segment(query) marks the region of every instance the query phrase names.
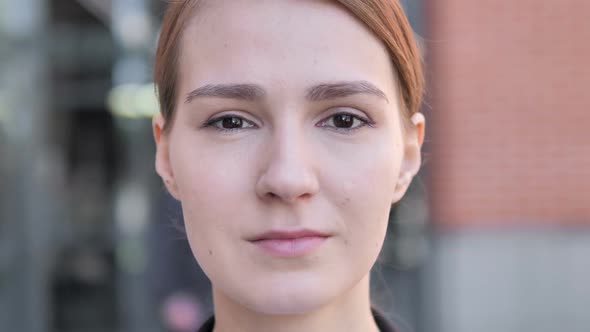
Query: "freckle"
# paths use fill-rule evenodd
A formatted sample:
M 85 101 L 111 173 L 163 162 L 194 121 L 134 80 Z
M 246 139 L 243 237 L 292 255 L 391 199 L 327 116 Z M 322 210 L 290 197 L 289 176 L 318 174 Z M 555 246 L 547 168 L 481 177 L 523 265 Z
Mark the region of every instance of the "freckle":
M 347 246 L 349 243 L 349 241 L 348 240 L 344 240 L 344 244 Z
M 212 250 L 209 249 L 208 251 L 210 256 L 211 254 L 212 256 Z
M 350 201 L 350 198 L 346 197 L 342 203 L 342 206 L 346 206 Z

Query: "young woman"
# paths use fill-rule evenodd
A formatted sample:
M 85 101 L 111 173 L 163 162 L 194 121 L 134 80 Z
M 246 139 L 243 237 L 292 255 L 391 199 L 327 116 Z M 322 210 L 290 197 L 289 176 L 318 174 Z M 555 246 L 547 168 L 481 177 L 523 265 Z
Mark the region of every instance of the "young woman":
M 169 192 L 181 202 L 188 239 L 194 256 L 212 283 L 215 315 L 200 330 L 217 332 L 240 331 L 252 332 L 329 331 L 369 332 L 395 330 L 372 308 L 369 296 L 369 273 L 382 247 L 391 205 L 401 199 L 420 166 L 420 151 L 424 134 L 424 117 L 418 112 L 423 86 L 420 57 L 402 9 L 397 0 L 172 0 L 164 17 L 154 73 L 162 113 L 153 118 L 153 130 L 157 146 L 156 169 Z

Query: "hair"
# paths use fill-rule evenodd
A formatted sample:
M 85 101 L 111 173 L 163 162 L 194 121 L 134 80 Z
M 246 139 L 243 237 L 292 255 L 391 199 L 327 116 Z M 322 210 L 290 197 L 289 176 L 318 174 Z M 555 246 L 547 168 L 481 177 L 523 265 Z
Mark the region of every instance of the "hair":
M 410 119 L 411 115 L 418 111 L 422 101 L 424 90 L 424 83 L 422 59 L 411 28 L 399 0 L 336 0 L 367 26 L 386 45 L 396 72 L 397 83 L 401 91 L 401 117 L 405 129 L 412 128 Z M 165 121 L 163 132 L 169 131 L 173 121 L 176 105 L 179 58 L 182 33 L 193 16 L 196 6 L 201 0 L 176 0 L 170 1 L 164 15 L 156 53 L 154 73 L 154 81 L 160 109 Z

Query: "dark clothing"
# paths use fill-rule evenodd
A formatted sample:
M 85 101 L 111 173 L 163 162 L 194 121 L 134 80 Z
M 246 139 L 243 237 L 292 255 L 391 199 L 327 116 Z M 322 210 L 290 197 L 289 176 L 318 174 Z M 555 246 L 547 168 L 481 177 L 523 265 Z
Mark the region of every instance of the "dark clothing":
M 381 332 L 397 332 L 398 330 L 394 328 L 394 327 L 387 319 L 382 313 L 373 308 L 372 311 L 375 321 L 380 331 Z M 212 316 L 202 325 L 198 332 L 212 332 L 214 327 L 214 317 Z

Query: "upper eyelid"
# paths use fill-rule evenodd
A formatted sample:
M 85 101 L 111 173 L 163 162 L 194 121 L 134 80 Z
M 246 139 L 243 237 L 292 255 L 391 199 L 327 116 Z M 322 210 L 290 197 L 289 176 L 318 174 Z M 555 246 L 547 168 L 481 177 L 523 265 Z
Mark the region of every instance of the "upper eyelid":
M 350 115 L 354 117 L 363 121 L 366 120 L 368 121 L 369 120 L 367 117 L 359 115 L 354 113 L 346 112 L 335 112 L 323 118 L 324 119 L 320 121 L 323 122 L 337 115 L 346 114 L 346 115 Z
M 333 116 L 339 114 L 349 114 L 362 118 L 368 118 L 367 114 L 357 108 L 351 107 L 332 107 L 334 108 L 330 108 L 330 110 L 335 110 L 332 112 L 328 112 L 331 114 L 327 117 Z M 356 111 L 351 111 L 354 110 Z
M 325 117 L 323 121 L 330 118 L 331 117 L 340 114 L 349 114 L 365 122 L 369 125 L 373 125 L 376 123 L 375 122 L 371 116 L 357 107 L 346 106 L 343 106 L 339 107 L 335 107 L 332 109 L 341 109 L 356 110 L 356 112 L 348 111 L 336 111 Z
M 228 113 L 222 112 L 221 114 L 215 115 L 209 118 L 210 119 L 205 122 L 207 123 L 211 123 L 216 122 L 223 119 L 224 118 L 230 118 L 234 117 L 242 119 L 254 125 L 259 126 L 256 122 L 241 114 L 233 113 Z M 230 112 L 238 112 L 236 111 L 227 111 Z
M 352 116 L 362 123 L 360 125 L 353 128 L 341 128 L 333 127 L 336 129 L 339 131 L 353 131 L 361 128 L 365 126 L 373 127 L 371 119 L 356 115 L 352 113 L 346 112 L 337 112 L 325 117 L 313 126 L 320 127 L 332 127 L 324 124 L 332 118 L 337 115 L 343 114 L 347 114 Z M 239 118 L 251 125 L 251 127 L 239 128 L 227 129 L 221 129 L 219 130 L 226 131 L 242 130 L 249 129 L 253 129 L 252 127 L 260 127 L 255 123 L 238 115 L 227 114 L 212 118 L 206 122 L 206 126 L 212 126 L 216 127 L 215 123 L 217 123 L 225 118 L 230 118 L 234 117 Z
M 349 114 L 357 118 L 362 121 L 365 121 L 369 124 L 373 124 L 374 122 L 370 116 L 363 111 L 359 107 L 353 106 L 335 106 L 327 109 L 329 114 L 327 116 L 323 116 L 319 121 L 324 122 L 336 115 L 341 114 Z M 255 117 L 248 112 L 237 110 L 229 110 L 221 112 L 216 115 L 212 116 L 206 123 L 214 123 L 224 118 L 231 117 L 236 117 L 240 118 L 249 123 L 256 126 L 263 126 L 265 122 L 261 119 L 257 119 L 257 121 L 251 120 L 250 117 Z M 247 116 L 239 113 L 245 113 L 249 115 Z
M 346 113 L 343 112 L 339 113 L 335 113 L 327 117 L 320 121 L 320 125 L 326 122 L 334 116 L 336 115 L 343 114 L 349 114 L 356 118 L 357 120 L 361 122 L 361 125 L 357 127 L 353 128 L 340 128 L 334 127 L 335 129 L 345 131 L 350 131 L 358 129 L 365 126 L 372 126 L 372 121 L 368 118 L 363 117 L 350 113 Z M 330 126 L 325 126 L 323 125 L 319 127 L 332 127 Z
M 249 122 L 254 123 L 253 121 L 241 115 L 237 114 L 229 113 L 231 114 L 224 114 L 217 116 L 212 117 L 206 122 L 217 121 L 218 121 L 224 118 L 228 118 L 235 117 L 240 118 L 244 120 Z M 355 113 L 357 112 L 351 112 L 337 111 L 323 117 L 322 121 L 324 121 L 336 115 L 343 114 L 349 114 L 353 116 L 365 120 L 363 119 L 368 119 L 368 117 L 364 115 L 360 115 Z
M 224 131 L 229 131 L 247 129 L 256 129 L 256 127 L 260 127 L 255 123 L 241 116 L 226 115 L 222 115 L 222 116 L 212 118 L 205 123 L 205 126 L 211 126 Z M 247 123 L 248 126 L 243 128 L 237 128 L 229 129 L 217 128 L 216 124 L 223 120 L 225 118 L 233 118 L 233 117 L 242 119 L 243 121 Z

